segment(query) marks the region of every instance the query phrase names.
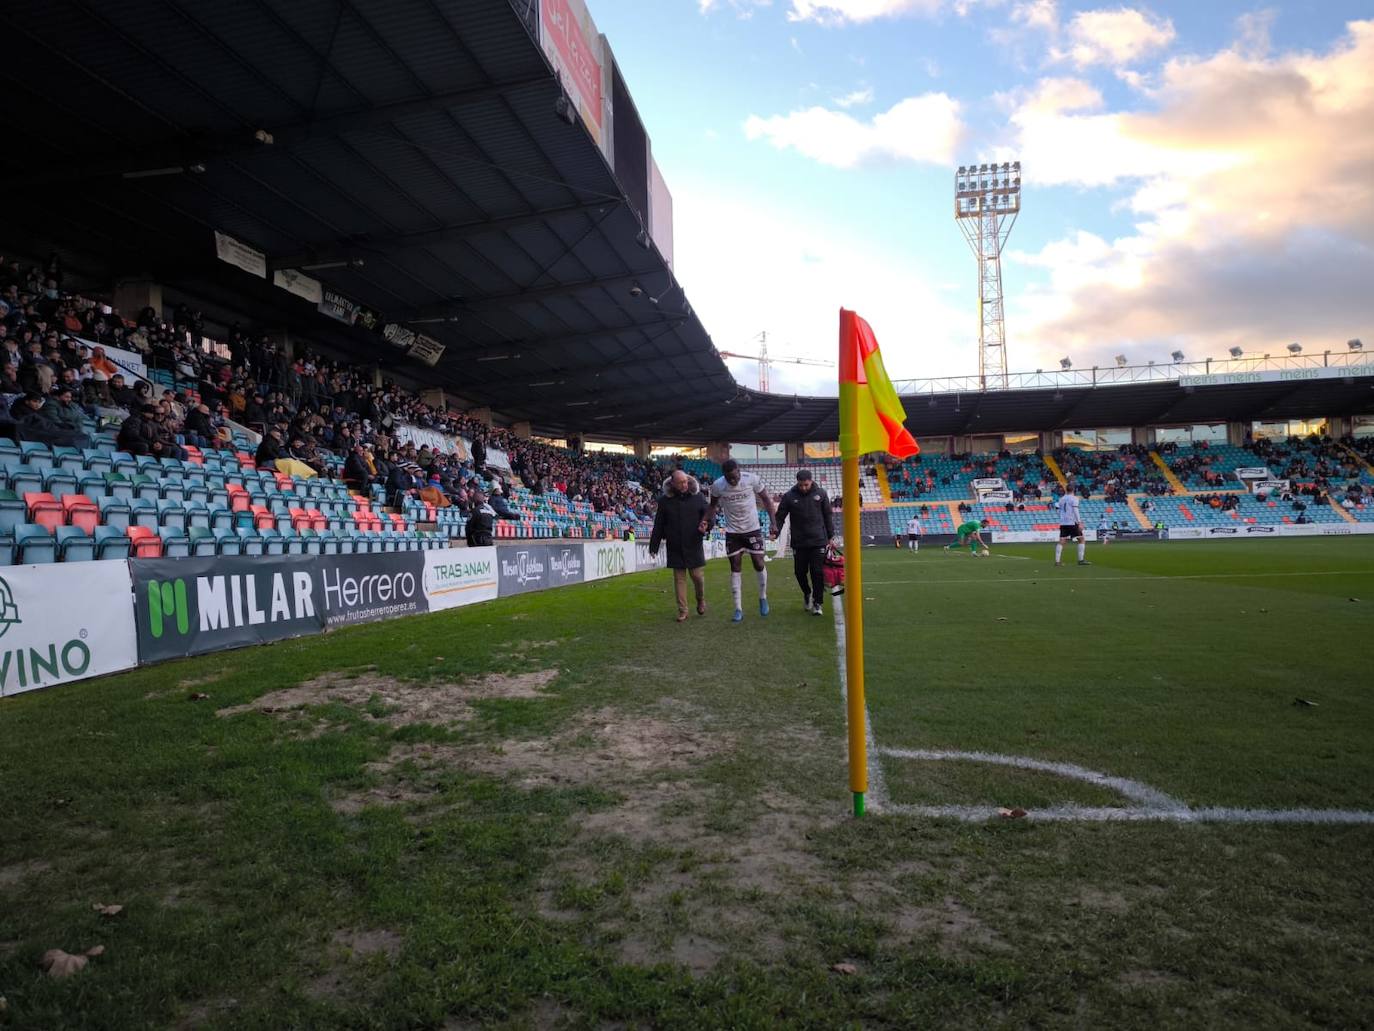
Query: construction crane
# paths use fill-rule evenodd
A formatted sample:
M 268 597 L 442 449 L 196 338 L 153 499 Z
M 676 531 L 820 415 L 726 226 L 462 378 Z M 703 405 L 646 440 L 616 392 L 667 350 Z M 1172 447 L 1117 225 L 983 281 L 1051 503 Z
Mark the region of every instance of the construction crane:
M 770 390 L 769 369 L 772 364 L 781 363 L 827 367 L 834 366 L 833 362 L 813 359 L 769 356 L 767 345 L 768 332 L 764 330 L 750 339 L 759 341 L 759 353 L 754 355 L 725 351 L 718 352 L 722 358 L 739 358 L 758 362 L 759 371 L 759 391 L 766 393 Z

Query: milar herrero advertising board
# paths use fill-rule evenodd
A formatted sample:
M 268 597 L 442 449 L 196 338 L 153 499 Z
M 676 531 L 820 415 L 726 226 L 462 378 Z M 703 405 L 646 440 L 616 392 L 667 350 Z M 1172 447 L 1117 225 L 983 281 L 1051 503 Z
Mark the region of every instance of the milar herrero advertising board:
M 145 662 L 306 635 L 331 627 L 429 611 L 423 588 L 424 552 L 406 552 L 374 555 L 228 557 L 137 560 L 132 563 L 139 656 Z
M 137 643 L 132 609 L 129 604 L 131 583 L 127 562 L 108 561 L 89 563 L 9 567 L 0 575 L 0 697 L 128 669 L 137 664 Z

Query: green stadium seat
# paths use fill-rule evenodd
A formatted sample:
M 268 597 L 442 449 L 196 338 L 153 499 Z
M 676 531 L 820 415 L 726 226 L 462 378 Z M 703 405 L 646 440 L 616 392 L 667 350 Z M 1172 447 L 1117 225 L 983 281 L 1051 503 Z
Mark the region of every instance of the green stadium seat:
M 193 557 L 214 557 L 218 552 L 218 544 L 214 531 L 204 526 L 190 526 L 187 531 L 190 552 Z

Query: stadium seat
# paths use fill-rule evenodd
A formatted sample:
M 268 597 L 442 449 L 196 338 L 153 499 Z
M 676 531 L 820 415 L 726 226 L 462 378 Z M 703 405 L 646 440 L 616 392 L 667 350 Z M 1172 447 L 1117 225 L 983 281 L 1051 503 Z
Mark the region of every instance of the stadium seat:
M 218 544 L 216 540 L 214 531 L 204 526 L 192 526 L 186 531 L 192 557 L 212 557 L 218 553 Z
M 137 462 L 129 452 L 115 451 L 110 454 L 110 459 L 113 464 L 113 471 L 127 477 L 137 473 Z
M 43 526 L 50 531 L 63 524 L 62 506 L 51 494 L 44 492 L 32 492 L 24 494 L 24 503 L 28 513 L 29 522 Z
M 14 535 L 16 545 L 15 564 L 48 564 L 57 561 L 56 544 L 55 539 L 47 527 L 35 524 L 25 523 L 16 527 Z
M 105 496 L 97 500 L 101 515 L 101 522 L 106 525 L 114 527 L 122 531 L 132 523 L 132 513 L 129 501 L 117 497 Z
M 264 528 L 257 531 L 262 541 L 264 554 L 273 556 L 286 554 L 288 542 L 281 532 L 274 528 Z
M 242 543 L 239 538 L 236 531 L 230 528 L 217 528 L 213 530 L 219 554 L 223 556 L 237 556 L 243 554 Z
M 95 555 L 96 559 L 124 559 L 129 556 L 130 548 L 130 540 L 118 527 L 110 526 L 97 526 L 94 533 Z
M 264 554 L 264 542 L 257 529 L 252 527 L 240 527 L 235 530 L 241 544 L 241 554 L 248 556 L 260 556 Z
M 27 510 L 23 501 L 11 490 L 0 490 L 0 533 L 12 535 L 14 528 L 23 523 L 27 520 Z
M 158 517 L 157 502 L 146 498 L 134 498 L 129 504 L 131 516 L 130 521 L 132 525 L 146 527 L 155 530 L 159 524 Z
M 86 448 L 81 451 L 84 468 L 89 472 L 102 474 L 114 470 L 114 462 L 110 453 L 97 449 Z
M 65 495 L 61 500 L 63 511 L 63 520 L 66 525 L 79 527 L 89 535 L 100 522 L 100 511 L 98 505 L 91 499 L 82 495 Z
M 21 454 L 25 463 L 34 469 L 45 471 L 51 470 L 54 466 L 53 454 L 49 446 L 45 443 L 34 441 L 22 441 L 20 445 Z
M 19 496 L 29 492 L 41 492 L 43 488 L 43 471 L 31 467 L 10 462 L 4 466 L 4 473 L 5 485 Z
M 183 528 L 171 526 L 161 526 L 157 531 L 162 543 L 162 553 L 164 557 L 175 558 L 186 557 L 190 556 L 190 544 L 188 536 Z
M 126 532 L 130 542 L 131 552 L 134 558 L 152 558 L 161 557 L 162 549 L 162 542 L 155 529 L 147 526 L 131 525 Z
M 180 529 L 184 529 L 186 525 L 186 511 L 180 502 L 172 500 L 157 501 L 158 519 L 158 525 L 165 527 L 174 527 Z
M 56 529 L 55 539 L 59 558 L 64 562 L 93 560 L 95 556 L 95 540 L 80 526 L 63 526 Z
M 105 475 L 106 493 L 112 497 L 117 497 L 130 502 L 134 496 L 134 489 L 132 481 L 124 473 L 116 471 Z
M 53 448 L 54 464 L 55 469 L 77 473 L 85 470 L 81 451 L 73 447 L 58 446 Z

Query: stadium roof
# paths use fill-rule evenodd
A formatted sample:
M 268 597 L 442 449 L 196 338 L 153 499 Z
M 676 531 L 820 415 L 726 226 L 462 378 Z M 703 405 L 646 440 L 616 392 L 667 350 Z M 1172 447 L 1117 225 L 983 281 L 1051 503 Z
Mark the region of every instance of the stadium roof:
M 141 276 L 348 349 L 361 360 L 381 360 L 545 431 L 575 430 L 614 439 L 644 436 L 661 442 L 834 440 L 838 433 L 835 399 L 762 395 L 735 383 L 589 131 L 555 112 L 563 91 L 536 40 L 532 4 L 500 0 L 263 0 L 197 5 L 135 0 L 112 7 L 74 0 L 13 0 L 0 10 L 0 25 L 12 45 L 0 71 L 10 124 L 23 126 L 23 145 L 0 151 L 0 182 L 9 188 L 5 231 L 80 257 L 104 277 Z M 1372 411 L 1370 378 L 1183 388 L 1175 383 L 925 395 L 905 400 L 912 430 L 922 436 L 1150 423 L 1299 417 Z M 334 323 L 266 279 L 215 260 L 215 230 L 265 253 L 269 269 L 301 268 L 348 297 L 446 345 L 435 370 L 419 365 L 369 331 Z
M 563 91 L 535 37 L 534 5 L 500 0 L 265 0 L 195 5 L 136 0 L 113 7 L 72 0 L 14 0 L 0 14 L 11 47 L 3 69 L 11 123 L 24 125 L 25 144 L 0 154 L 0 180 L 27 203 L 6 206 L 35 240 L 101 259 L 106 276 L 146 275 L 172 287 L 192 288 L 276 317 L 289 308 L 311 322 L 294 327 L 338 343 L 338 333 L 308 305 L 214 258 L 216 230 L 267 254 L 268 269 L 304 267 L 328 287 L 447 346 L 435 370 L 416 364 L 410 373 L 547 429 L 615 427 L 627 435 L 656 435 L 688 425 L 670 413 L 683 398 L 712 406 L 738 389 L 594 140 L 576 117 L 565 122 L 555 110 Z M 346 336 L 359 358 L 408 361 L 376 335 L 350 328 Z

